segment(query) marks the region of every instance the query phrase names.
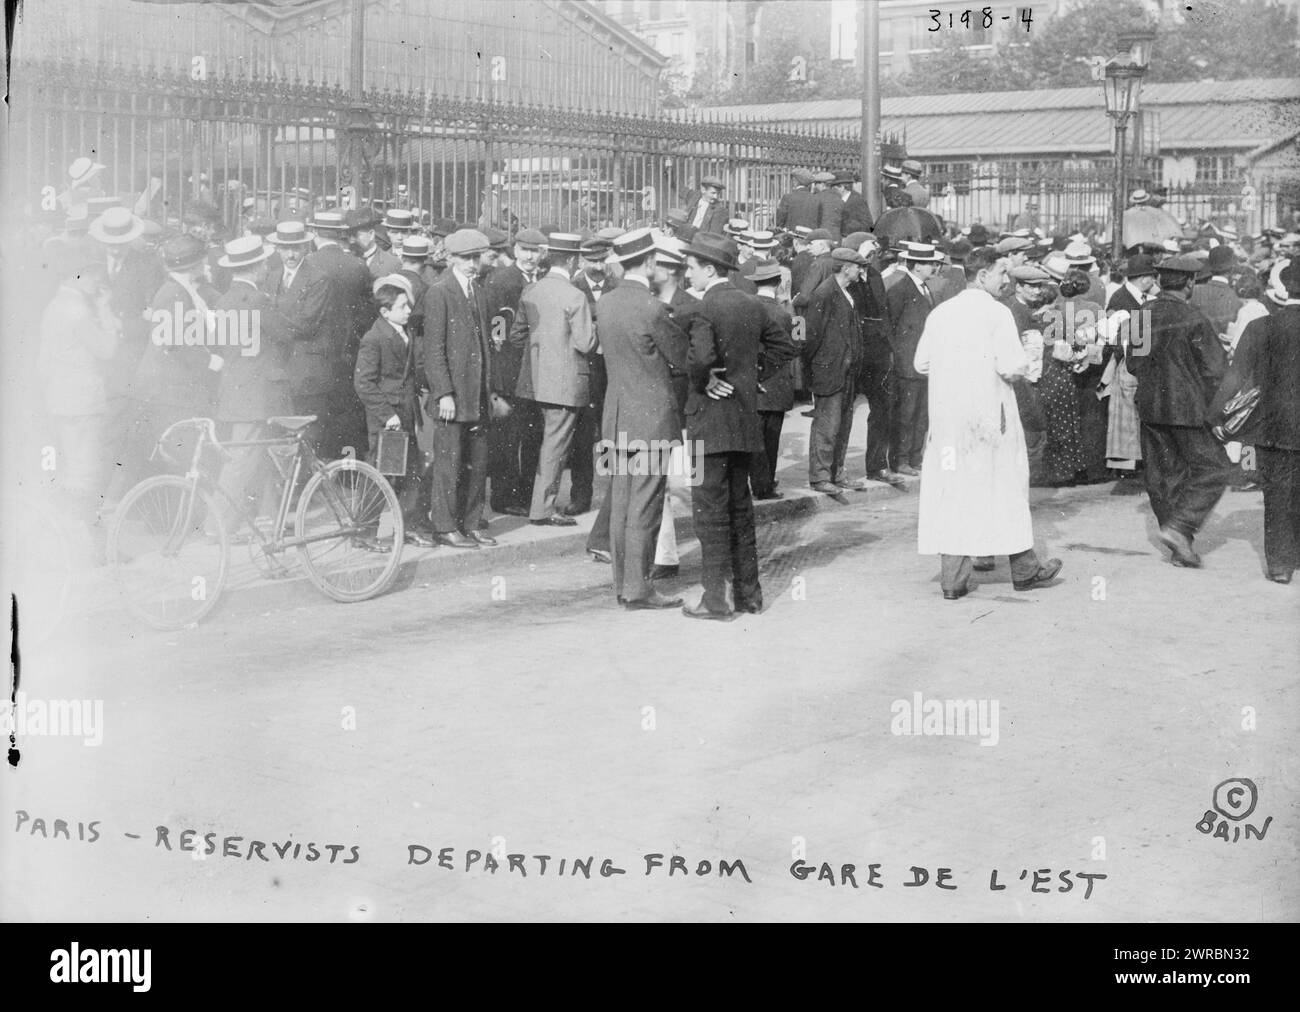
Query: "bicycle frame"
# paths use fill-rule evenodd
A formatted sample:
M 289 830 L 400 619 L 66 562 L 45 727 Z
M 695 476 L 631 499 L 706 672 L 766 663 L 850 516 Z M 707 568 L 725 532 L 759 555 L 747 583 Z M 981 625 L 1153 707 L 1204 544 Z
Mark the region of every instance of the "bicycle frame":
M 274 554 L 303 545 L 364 533 L 356 524 L 345 504 L 333 501 L 335 497 L 327 491 L 326 497 L 340 526 L 338 529 L 304 537 L 285 537 L 283 533 L 288 522 L 294 492 L 305 469 L 313 474 L 323 471 L 327 465 L 322 463 L 301 432 L 278 438 L 221 442 L 216 438 L 213 420 L 196 418 L 173 424 L 167 431 L 182 425 L 191 425 L 200 431 L 185 476 L 190 483 L 189 500 L 180 523 L 169 536 L 168 547 L 174 551 L 191 527 L 196 497 L 193 493 L 202 482 L 205 488 L 218 494 L 253 534 L 265 553 Z M 201 460 L 204 449 L 210 445 L 224 453 L 233 448 L 264 447 L 269 455 L 272 447 L 295 447 L 292 470 L 281 479 L 281 493 L 273 527 L 274 535 L 268 537 L 251 521 L 243 504 L 236 502 L 202 467 Z M 165 431 L 159 442 L 160 446 L 167 436 Z

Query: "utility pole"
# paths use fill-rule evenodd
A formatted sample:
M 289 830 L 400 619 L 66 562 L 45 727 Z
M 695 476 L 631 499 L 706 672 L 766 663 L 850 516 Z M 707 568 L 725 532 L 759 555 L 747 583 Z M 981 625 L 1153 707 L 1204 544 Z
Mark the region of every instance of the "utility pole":
M 357 208 L 362 205 L 362 186 L 364 130 L 369 124 L 368 113 L 363 104 L 364 82 L 365 0 L 351 0 L 350 23 L 351 39 L 348 90 L 350 108 L 347 113 L 348 131 L 348 170 Z
M 867 201 L 873 220 L 879 217 L 882 211 L 878 183 L 880 177 L 879 154 L 879 138 L 881 123 L 879 76 L 879 9 L 877 0 L 862 0 L 862 14 L 857 47 L 858 62 L 863 75 L 863 86 L 861 116 L 862 179 L 862 192 Z

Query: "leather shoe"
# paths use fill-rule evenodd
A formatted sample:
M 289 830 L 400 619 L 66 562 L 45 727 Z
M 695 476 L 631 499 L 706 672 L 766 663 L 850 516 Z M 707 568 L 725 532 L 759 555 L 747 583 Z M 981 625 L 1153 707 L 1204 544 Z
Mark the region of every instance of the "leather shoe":
M 992 572 L 996 567 L 996 563 L 992 561 L 988 561 L 986 562 L 973 562 L 972 567 L 975 571 L 984 572 Z
M 898 474 L 911 477 L 919 476 L 921 472 L 917 469 L 907 464 L 898 466 L 895 470 Z
M 679 574 L 679 565 L 653 565 L 648 577 L 652 580 L 677 578 Z
M 735 613 L 761 614 L 763 607 L 763 603 L 761 598 L 756 600 L 736 604 Z
M 771 490 L 760 493 L 755 493 L 753 497 L 756 501 L 778 500 L 783 498 L 783 493 L 774 490 Z
M 1061 569 L 1063 564 L 1061 560 L 1053 558 L 1048 560 L 1045 564 L 1041 565 L 1036 573 L 1028 580 L 1020 582 L 1013 582 L 1013 588 L 1017 591 L 1027 591 L 1046 583 L 1054 578 Z
M 821 493 L 833 496 L 838 495 L 843 491 L 840 487 L 829 481 L 818 481 L 820 482 L 811 483 L 809 487 L 813 490 Z
M 435 547 L 437 543 L 429 533 L 417 530 L 409 530 L 405 532 L 405 544 L 423 548 L 431 548 Z
M 570 503 L 561 511 L 564 516 L 569 517 L 575 517 L 590 511 L 592 505 L 589 502 L 585 503 Z
M 592 558 L 592 562 L 607 564 L 612 564 L 612 557 L 610 552 L 596 549 L 588 549 L 587 552 Z
M 695 619 L 719 621 L 731 621 L 736 617 L 734 611 L 718 612 L 710 610 L 701 603 L 694 608 L 684 605 L 681 610 L 686 617 Z
M 1187 568 L 1199 568 L 1202 563 L 1201 557 L 1193 550 L 1191 538 L 1182 532 L 1171 527 L 1163 526 L 1159 529 L 1158 536 L 1160 541 L 1168 547 L 1172 554 L 1171 560 L 1175 566 Z
M 1288 572 L 1268 572 L 1267 579 L 1273 582 L 1281 584 L 1289 584 L 1292 579 L 1292 574 Z
M 437 543 L 451 547 L 458 548 L 477 549 L 479 546 L 478 542 L 457 531 L 452 532 L 438 533 L 434 536 Z
M 898 486 L 904 485 L 903 476 L 895 472 L 887 470 L 867 471 L 866 478 L 872 481 L 887 483 L 891 485 Z
M 490 547 L 496 546 L 498 542 L 493 538 L 479 530 L 468 531 L 468 537 L 481 546 Z
M 531 520 L 530 523 L 534 525 L 543 526 L 568 527 L 577 525 L 577 521 L 570 517 L 559 514 L 553 514 L 547 518 Z
M 858 479 L 848 480 L 840 479 L 834 483 L 840 488 L 849 491 L 865 491 L 870 487 L 870 483 L 865 479 Z
M 961 588 L 955 591 L 943 591 L 943 596 L 945 600 L 957 600 L 967 595 L 974 589 L 972 585 L 968 579 Z
M 392 551 L 391 545 L 380 541 L 373 537 L 365 536 L 356 536 L 351 540 L 354 546 L 363 550 L 379 554 L 386 554 Z
M 624 600 L 624 607 L 628 610 L 645 610 L 674 608 L 682 605 L 683 601 L 682 597 L 669 597 L 653 590 L 647 597 L 640 599 Z
M 529 514 L 528 507 L 508 505 L 500 509 L 494 509 L 494 511 L 500 514 L 526 518 Z

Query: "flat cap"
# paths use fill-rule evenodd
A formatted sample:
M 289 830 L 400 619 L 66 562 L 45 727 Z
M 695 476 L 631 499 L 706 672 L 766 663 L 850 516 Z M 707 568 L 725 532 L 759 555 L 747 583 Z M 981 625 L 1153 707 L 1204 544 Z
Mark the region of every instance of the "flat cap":
M 845 247 L 838 247 L 831 251 L 831 258 L 837 263 L 865 264 L 866 260 L 856 250 Z
M 1009 236 L 997 242 L 995 248 L 998 254 L 1003 255 L 1015 252 L 1027 251 L 1034 246 L 1033 240 L 1025 237 Z
M 1197 274 L 1202 270 L 1203 262 L 1200 258 L 1186 254 L 1168 257 L 1157 265 L 1158 271 Z
M 450 255 L 470 256 L 487 251 L 490 247 L 490 243 L 486 235 L 479 231 L 472 229 L 460 229 L 450 234 L 444 244 L 445 251 Z
M 1011 269 L 1010 274 L 1011 278 L 1018 283 L 1027 284 L 1041 284 L 1052 280 L 1051 275 L 1040 266 L 1033 264 L 1024 264 Z
M 835 176 L 833 173 L 826 171 L 817 172 L 813 177 L 814 182 L 831 183 L 835 180 Z
M 539 230 L 532 228 L 525 228 L 518 232 L 515 237 L 515 244 L 526 248 L 535 249 L 541 249 L 547 244 L 546 236 Z
M 700 182 L 701 187 L 711 186 L 721 189 L 725 189 L 725 184 L 722 179 L 715 175 L 705 175 Z

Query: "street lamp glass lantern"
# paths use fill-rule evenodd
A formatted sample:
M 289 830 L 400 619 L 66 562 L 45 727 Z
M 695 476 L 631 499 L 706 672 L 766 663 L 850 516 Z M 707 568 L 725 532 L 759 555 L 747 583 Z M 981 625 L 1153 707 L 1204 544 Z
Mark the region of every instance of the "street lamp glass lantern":
M 1136 111 L 1141 79 L 1145 70 L 1127 57 L 1121 57 L 1109 62 L 1105 69 L 1105 97 L 1107 114 L 1122 122 Z

